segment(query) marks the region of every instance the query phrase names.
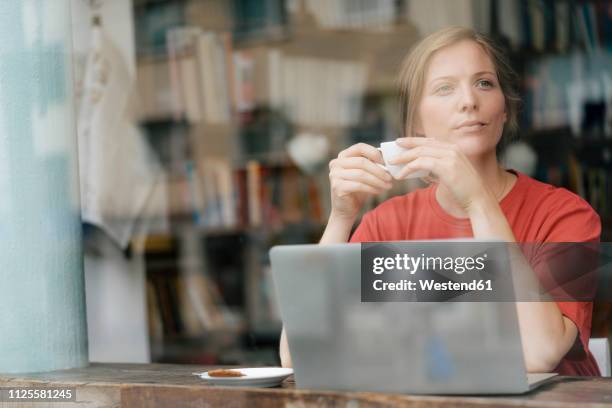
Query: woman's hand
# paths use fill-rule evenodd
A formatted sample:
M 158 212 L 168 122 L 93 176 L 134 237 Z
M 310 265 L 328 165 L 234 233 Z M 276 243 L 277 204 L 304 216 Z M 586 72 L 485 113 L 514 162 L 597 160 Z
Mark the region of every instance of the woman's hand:
M 414 172 L 422 170 L 428 171 L 453 194 L 459 205 L 467 212 L 475 203 L 486 195 L 487 191 L 481 178 L 468 159 L 455 144 L 441 142 L 429 137 L 408 137 L 396 139 L 397 144 L 409 150 L 396 156 L 389 164 L 405 165 L 396 178 L 401 179 Z
M 331 201 L 332 207 L 331 216 L 352 220 L 356 217 L 366 198 L 370 195 L 376 195 L 392 188 L 392 176 L 385 170 L 375 163 L 384 164 L 380 151 L 372 146 L 362 143 L 357 143 L 339 153 L 338 157 L 329 163 L 330 173 L 329 173 L 331 188 Z

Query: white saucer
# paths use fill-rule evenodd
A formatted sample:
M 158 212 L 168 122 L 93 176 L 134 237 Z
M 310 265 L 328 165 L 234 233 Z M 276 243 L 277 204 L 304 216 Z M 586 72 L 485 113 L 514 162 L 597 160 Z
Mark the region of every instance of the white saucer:
M 194 375 L 197 375 L 208 383 L 213 385 L 253 387 L 274 387 L 280 385 L 282 381 L 292 374 L 293 374 L 293 369 L 289 368 L 273 367 L 263 367 L 259 368 L 249 368 L 231 369 L 240 372 L 245 375 L 241 377 L 212 377 L 208 375 L 208 372 L 194 373 Z

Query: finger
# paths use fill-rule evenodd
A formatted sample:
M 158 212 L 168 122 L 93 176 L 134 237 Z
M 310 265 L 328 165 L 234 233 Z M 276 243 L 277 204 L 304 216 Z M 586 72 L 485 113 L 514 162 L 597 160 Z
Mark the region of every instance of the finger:
M 370 145 L 363 143 L 357 143 L 344 150 L 339 153 L 338 157 L 340 158 L 357 157 L 361 156 L 367 158 L 373 162 L 378 163 L 384 164 L 381 152 L 376 148 Z
M 377 195 L 383 192 L 385 190 L 375 188 L 366 184 L 351 180 L 347 180 L 339 179 L 335 187 L 335 192 L 338 197 L 343 197 L 350 194 L 357 193 L 365 193 L 370 194 Z
M 396 139 L 396 143 L 401 146 L 405 148 L 411 148 L 419 146 L 432 146 L 443 147 L 451 149 L 456 147 L 456 145 L 451 143 L 443 142 L 440 141 L 431 137 L 405 137 Z
M 392 178 L 388 171 L 364 157 L 348 157 L 346 158 L 337 159 L 334 164 L 334 168 L 339 167 L 347 169 L 359 169 L 364 170 L 374 175 L 380 179 L 384 181 L 391 181 Z
M 389 164 L 404 164 L 412 161 L 419 157 L 425 157 L 444 158 L 449 156 L 449 151 L 448 149 L 435 146 L 422 145 L 404 151 L 400 153 L 391 160 L 389 160 Z
M 415 171 L 424 170 L 428 171 L 435 174 L 438 174 L 437 170 L 439 165 L 438 163 L 440 159 L 435 158 L 431 157 L 420 157 L 407 164 L 402 169 L 397 175 L 397 179 L 402 179 L 406 177 Z
M 433 184 L 438 182 L 439 181 L 437 177 L 430 175 L 432 174 L 428 174 L 420 178 L 420 180 L 427 184 Z
M 374 175 L 364 170 L 358 169 L 341 169 L 334 171 L 335 176 L 345 180 L 349 180 L 361 182 L 369 185 L 376 188 L 388 189 L 392 187 L 391 181 L 386 181 L 382 180 Z

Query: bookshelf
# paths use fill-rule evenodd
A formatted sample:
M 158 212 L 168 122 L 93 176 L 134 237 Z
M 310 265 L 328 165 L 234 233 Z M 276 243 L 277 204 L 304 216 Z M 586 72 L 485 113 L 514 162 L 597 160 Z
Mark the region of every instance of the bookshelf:
M 398 46 L 414 36 L 414 30 L 400 25 L 397 32 L 408 33 L 402 40 L 392 33 L 333 30 L 325 32 L 316 28 L 307 13 L 278 13 L 251 23 L 232 13 L 248 13 L 248 2 L 188 1 L 139 1 L 135 9 L 136 21 L 144 21 L 139 33 L 138 60 L 141 126 L 168 173 L 170 229 L 147 252 L 148 288 L 153 361 L 172 362 L 241 363 L 276 363 L 280 320 L 272 294 L 268 250 L 275 244 L 317 242 L 321 235 L 329 205 L 326 164 L 315 174 L 300 171 L 287 152 L 286 144 L 296 133 L 308 131 L 328 136 L 331 152 L 340 150 L 348 139 L 378 141 L 389 136 L 381 132 L 380 115 L 393 116 L 388 110 L 380 113 L 380 98 L 393 99 L 394 69 L 380 61 L 398 62 L 402 54 Z M 371 120 L 360 124 L 360 95 L 367 92 L 378 102 L 364 106 Z M 386 75 L 368 75 L 367 67 L 376 62 Z M 265 1 L 265 9 L 278 10 L 283 1 Z M 312 93 L 321 82 L 327 82 L 327 95 Z M 272 71 L 280 77 L 287 77 L 280 86 L 270 80 Z M 287 76 L 291 70 L 301 71 L 303 82 Z M 354 46 L 346 47 L 355 34 L 360 37 Z M 223 213 L 227 207 L 235 207 L 234 216 Z M 223 61 L 222 67 L 201 61 Z M 227 88 L 219 89 L 218 83 L 227 84 Z M 167 32 L 165 42 L 160 33 Z M 347 76 L 344 82 L 335 79 Z
M 399 0 L 376 0 L 352 3 L 348 0 L 264 0 L 254 9 L 249 1 L 184 0 L 140 0 L 135 2 L 141 125 L 168 174 L 169 230 L 152 237 L 147 253 L 149 305 L 153 360 L 167 362 L 278 364 L 276 353 L 280 324 L 270 279 L 268 249 L 275 244 L 318 242 L 330 207 L 326 161 L 350 144 L 361 142 L 374 144 L 397 137 L 396 82 L 400 60 L 426 29 L 461 22 L 488 31 L 508 48 L 515 68 L 524 79 L 519 87 L 525 102 L 521 116 L 523 138 L 538 153 L 539 163 L 536 178 L 577 191 L 598 210 L 602 218 L 604 242 L 612 238 L 612 201 L 610 197 L 610 160 L 606 153 L 612 144 L 609 126 L 599 132 L 575 120 L 562 105 L 560 114 L 542 101 L 548 89 L 533 84 L 571 83 L 572 77 L 556 77 L 558 66 L 605 61 L 610 51 L 610 32 L 590 18 L 601 2 L 458 0 L 449 8 L 442 0 L 430 0 L 435 16 L 415 3 Z M 289 140 L 304 132 L 324 134 L 329 144 L 328 156 L 315 172 L 307 172 L 299 168 L 285 149 Z M 398 185 L 389 195 L 404 194 L 418 185 Z M 364 211 L 387 198 L 372 200 Z M 471 8 L 457 13 L 456 6 Z

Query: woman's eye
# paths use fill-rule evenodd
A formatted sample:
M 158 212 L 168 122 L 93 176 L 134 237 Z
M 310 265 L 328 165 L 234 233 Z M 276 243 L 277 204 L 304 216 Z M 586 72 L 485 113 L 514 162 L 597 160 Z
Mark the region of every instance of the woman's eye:
M 436 91 L 438 93 L 447 93 L 451 91 L 452 89 L 453 88 L 449 85 L 443 85 L 439 87 L 438 87 Z
M 487 80 L 480 80 L 479 82 L 478 80 L 478 85 L 483 88 L 492 88 L 494 85 L 491 81 Z

